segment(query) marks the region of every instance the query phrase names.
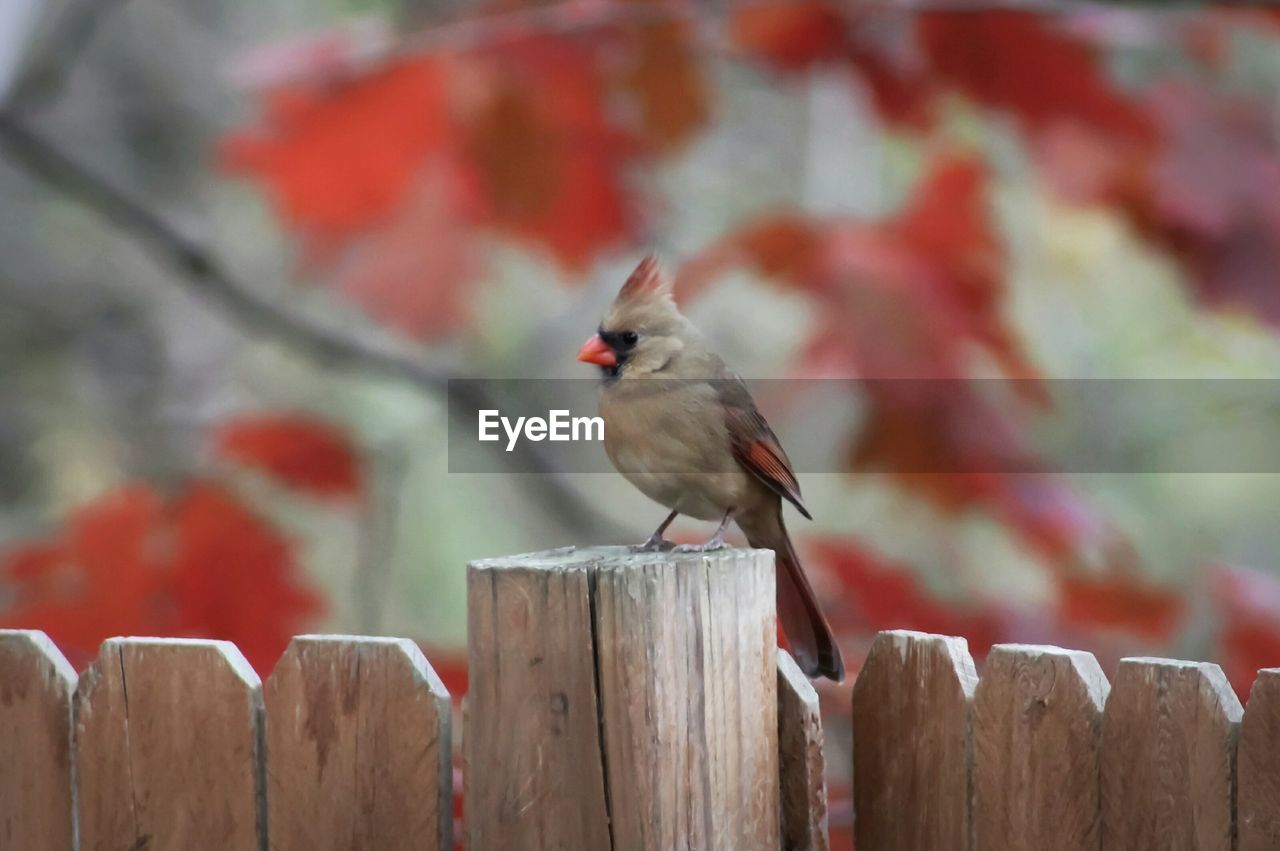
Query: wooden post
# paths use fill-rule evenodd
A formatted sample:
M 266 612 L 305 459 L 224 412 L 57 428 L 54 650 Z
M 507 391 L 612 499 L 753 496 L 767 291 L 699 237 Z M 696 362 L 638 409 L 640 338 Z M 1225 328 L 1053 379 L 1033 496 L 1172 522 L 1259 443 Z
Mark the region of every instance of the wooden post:
M 43 632 L 0 630 L 0 847 L 65 851 L 73 846 L 70 755 L 71 696 L 76 684 L 75 672 Z
M 76 799 L 81 851 L 120 851 L 124 849 L 180 849 L 184 851 L 215 851 L 260 849 L 265 843 L 265 805 L 260 748 L 262 706 L 259 679 L 236 648 L 228 642 L 180 639 L 117 638 L 105 641 L 97 659 L 81 676 L 74 699 L 74 747 L 77 783 Z
M 978 676 L 964 639 L 905 631 L 879 633 L 854 684 L 852 705 L 853 735 L 855 834 L 857 851 L 962 851 L 971 847 L 970 797 L 972 756 L 971 707 Z
M 1270 851 L 1280 847 L 1280 667 L 1260 670 L 1251 689 L 1240 730 L 1238 750 L 1238 809 L 1239 851 Z
M 773 558 L 769 551 L 728 549 L 706 554 L 634 553 L 617 547 L 556 551 L 477 562 L 468 568 L 470 682 L 465 741 L 467 797 L 465 809 L 469 851 L 561 848 L 624 851 L 686 849 L 765 849 L 779 846 L 779 819 L 776 639 Z
M 1231 851 L 1234 843 L 1235 764 L 1237 731 L 1242 712 L 1239 702 L 1218 665 L 1162 659 L 1128 658 L 1121 660 L 1104 712 L 1101 768 L 1104 851 L 1152 848 L 1194 848 L 1200 851 Z
M 348 851 L 396 849 L 407 851 L 452 851 L 452 780 L 449 695 L 417 646 L 406 639 L 310 635 L 295 637 L 264 686 L 270 848 L 275 851 Z
M 782 851 L 828 851 L 828 813 L 822 726 L 817 692 L 787 651 L 779 650 L 777 660 L 778 678 L 779 752 L 780 770 Z
M 997 645 L 991 651 L 975 695 L 974 712 L 975 765 L 974 770 L 974 824 L 977 849 L 1025 848 L 1040 851 L 1097 851 L 1101 846 L 1099 778 L 1102 714 L 1110 686 L 1095 658 L 1087 652 L 1039 646 Z

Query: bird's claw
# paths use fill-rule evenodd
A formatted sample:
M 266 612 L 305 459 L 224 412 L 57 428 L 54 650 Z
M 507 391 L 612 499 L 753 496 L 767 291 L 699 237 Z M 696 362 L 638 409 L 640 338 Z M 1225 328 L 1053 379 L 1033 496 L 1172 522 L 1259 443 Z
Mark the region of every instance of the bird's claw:
M 673 552 L 680 553 L 703 553 L 716 551 L 725 548 L 726 544 L 722 541 L 713 540 L 705 543 L 696 545 L 690 544 L 686 544 L 678 545 L 673 548 Z
M 634 545 L 630 548 L 632 553 L 644 553 L 669 551 L 678 549 L 675 544 L 670 541 L 658 536 L 652 536 L 641 544 Z

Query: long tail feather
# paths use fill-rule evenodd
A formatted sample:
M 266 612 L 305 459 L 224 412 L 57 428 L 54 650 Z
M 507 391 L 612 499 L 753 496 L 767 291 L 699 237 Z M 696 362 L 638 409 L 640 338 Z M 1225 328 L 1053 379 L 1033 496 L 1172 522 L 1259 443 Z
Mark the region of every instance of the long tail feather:
M 744 518 L 739 524 L 752 547 L 774 549 L 777 568 L 777 599 L 778 615 L 796 661 L 804 673 L 811 677 L 821 676 L 837 682 L 843 681 L 845 671 L 842 657 L 829 625 L 818 605 L 812 588 L 794 551 L 784 524 L 780 505 L 774 518 Z

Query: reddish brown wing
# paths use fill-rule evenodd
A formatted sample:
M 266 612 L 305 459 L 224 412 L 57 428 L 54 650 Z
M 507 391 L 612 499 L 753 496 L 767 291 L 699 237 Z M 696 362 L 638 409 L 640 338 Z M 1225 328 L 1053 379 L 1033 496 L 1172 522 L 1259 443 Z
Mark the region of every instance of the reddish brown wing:
M 735 377 L 717 382 L 718 393 L 724 407 L 727 425 L 736 460 L 771 489 L 790 502 L 807 518 L 812 519 L 802 500 L 799 484 L 789 461 L 776 436 L 756 407 L 744 383 Z

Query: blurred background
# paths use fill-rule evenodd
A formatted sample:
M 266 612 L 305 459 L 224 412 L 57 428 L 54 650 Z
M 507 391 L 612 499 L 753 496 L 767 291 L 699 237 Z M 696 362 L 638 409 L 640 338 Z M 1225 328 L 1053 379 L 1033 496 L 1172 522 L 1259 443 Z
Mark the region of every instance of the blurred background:
M 386 633 L 417 639 L 456 695 L 465 690 L 465 561 L 571 543 L 641 541 L 664 515 L 617 476 L 563 471 L 548 457 L 536 473 L 449 474 L 447 448 L 449 377 L 589 377 L 573 356 L 639 256 L 656 249 L 677 276 L 677 298 L 728 361 L 746 377 L 947 378 L 909 393 L 886 381 L 849 393 L 846 416 L 813 417 L 802 393 L 770 399 L 765 411 L 784 442 L 830 447 L 831 472 L 801 476 L 815 522 L 791 521 L 798 545 L 855 670 L 875 630 L 902 627 L 964 635 L 978 658 L 996 641 L 1055 643 L 1094 651 L 1110 673 L 1120 655 L 1161 654 L 1220 662 L 1243 699 L 1257 667 L 1280 665 L 1280 468 L 1178 470 L 1200 430 L 1233 412 L 1208 410 L 1200 422 L 1172 422 L 1166 405 L 1127 404 L 1122 420 L 1131 465 L 1113 471 L 1054 468 L 1056 389 L 1067 379 L 1126 379 L 1137 400 L 1154 380 L 1250 379 L 1273 401 L 1280 354 L 1280 13 L 1261 8 L 906 3 L 373 0 L 5 0 L 0 18 L 0 626 L 44 629 L 82 667 L 105 637 L 126 633 L 230 638 L 265 677 L 292 634 L 307 631 Z M 830 748 L 834 826 L 848 825 L 846 748 Z M 820 683 L 831 737 L 845 736 L 848 684 Z M 993 376 L 1019 380 L 1000 398 L 968 389 Z M 711 530 L 682 520 L 674 537 L 700 542 Z M 1269 417 L 1251 427 L 1276 434 L 1280 403 Z

